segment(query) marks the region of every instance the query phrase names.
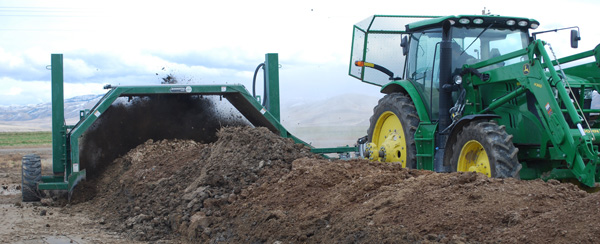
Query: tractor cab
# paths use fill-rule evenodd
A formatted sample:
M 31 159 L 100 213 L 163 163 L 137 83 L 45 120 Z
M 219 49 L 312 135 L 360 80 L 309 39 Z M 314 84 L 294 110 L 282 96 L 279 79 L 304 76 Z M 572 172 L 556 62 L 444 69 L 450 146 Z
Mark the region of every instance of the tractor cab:
M 375 15 L 355 25 L 350 75 L 365 82 L 381 86 L 390 91 L 396 91 L 402 87 L 398 81 L 407 81 L 413 84 L 426 107 L 428 118 L 436 122 L 439 118 L 439 112 L 441 108 L 450 109 L 458 96 L 456 90 L 451 91 L 452 103 L 448 99 L 440 106 L 439 101 L 441 84 L 454 85 L 454 77 L 460 74 L 463 65 L 485 61 L 498 56 L 526 48 L 531 41 L 529 29 L 536 29 L 540 23 L 531 19 L 487 15 L 479 16 L 466 15 L 441 17 L 421 16 L 383 16 Z M 520 57 L 480 69 L 479 73 L 490 69 L 523 61 L 525 57 Z M 375 69 L 365 69 L 364 61 L 368 65 L 372 64 L 389 71 L 388 73 Z M 363 61 L 362 66 L 358 66 L 356 61 Z
M 470 144 L 465 151 L 458 148 L 449 148 L 450 153 L 445 153 L 449 139 L 455 140 L 453 128 L 457 118 L 456 114 L 461 114 L 470 97 L 465 98 L 465 90 L 460 84 L 465 71 L 481 75 L 487 70 L 522 62 L 528 58 L 524 53 L 500 62 L 493 62 L 496 58 L 508 53 L 514 53 L 527 47 L 534 40 L 530 38 L 529 29 L 536 29 L 540 23 L 531 19 L 485 15 L 466 15 L 441 17 L 429 16 L 382 16 L 376 15 L 365 20 L 354 26 L 354 30 L 349 75 L 371 84 L 382 86 L 381 92 L 386 94 L 374 109 L 367 135 L 364 155 L 372 161 L 391 162 L 401 162 L 403 167 L 433 170 L 441 172 L 452 171 L 478 171 L 491 177 L 500 176 L 511 177 L 519 173 L 520 167 L 515 155 L 518 150 L 512 145 L 502 152 L 496 151 L 490 152 L 491 159 L 497 155 L 512 156 L 502 160 L 507 162 L 502 171 L 490 168 L 497 162 L 481 163 L 477 160 L 465 159 L 456 165 L 460 154 L 462 158 L 466 158 L 463 152 L 473 155 L 484 147 L 481 143 Z M 466 127 L 478 135 L 485 131 L 500 131 L 504 128 L 492 123 L 487 124 L 483 127 Z M 489 59 L 495 66 L 486 65 L 479 69 L 465 68 L 472 64 L 486 63 Z M 504 141 L 510 141 L 509 135 L 504 133 L 499 137 Z M 481 118 L 491 118 L 495 115 L 477 115 Z M 486 144 L 485 148 L 495 146 Z

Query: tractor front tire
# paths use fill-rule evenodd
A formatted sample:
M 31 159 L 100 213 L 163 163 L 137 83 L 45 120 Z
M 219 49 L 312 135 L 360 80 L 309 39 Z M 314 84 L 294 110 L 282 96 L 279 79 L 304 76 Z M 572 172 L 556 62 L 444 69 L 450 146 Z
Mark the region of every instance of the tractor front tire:
M 522 167 L 517 158 L 518 149 L 512 144 L 512 135 L 507 134 L 504 126 L 498 126 L 495 122 L 483 121 L 473 121 L 462 128 L 457 137 L 451 149 L 452 154 L 450 163 L 453 171 L 466 172 L 474 171 L 485 174 L 486 176 L 496 178 L 518 178 L 520 169 Z
M 21 187 L 22 195 L 22 202 L 31 202 L 40 201 L 40 194 L 38 190 L 37 185 L 41 180 L 41 161 L 39 156 L 34 154 L 28 154 L 22 158 L 22 183 Z
M 373 161 L 390 162 L 400 162 L 404 168 L 416 168 L 416 148 L 414 136 L 420 120 L 413 102 L 408 95 L 400 93 L 393 93 L 384 96 L 374 109 L 373 115 L 370 119 L 370 126 L 368 130 L 368 148 L 369 159 Z

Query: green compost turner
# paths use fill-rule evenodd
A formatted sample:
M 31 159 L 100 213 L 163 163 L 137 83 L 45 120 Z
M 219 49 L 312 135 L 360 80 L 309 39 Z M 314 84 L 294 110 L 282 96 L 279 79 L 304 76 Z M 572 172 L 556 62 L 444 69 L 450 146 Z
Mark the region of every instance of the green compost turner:
M 279 76 L 278 53 L 270 53 L 265 55 L 264 71 L 266 96 L 264 106 L 242 85 L 237 84 L 209 85 L 183 85 L 179 84 L 140 86 L 105 86 L 108 91 L 92 109 L 80 111 L 80 120 L 74 125 L 66 125 L 64 115 L 63 70 L 63 54 L 51 54 L 52 95 L 52 174 L 41 176 L 39 157 L 35 158 L 29 157 L 23 159 L 23 201 L 34 201 L 39 200 L 39 190 L 65 190 L 69 192 L 69 198 L 76 184 L 86 178 L 86 169 L 80 168 L 80 155 L 79 140 L 86 130 L 120 97 L 129 97 L 162 94 L 199 95 L 208 96 L 212 95 L 226 98 L 252 125 L 265 127 L 284 138 L 291 138 L 297 143 L 308 144 L 293 135 L 283 127 L 280 121 Z M 343 153 L 356 152 L 358 148 L 348 146 L 335 148 L 311 148 L 314 153 Z

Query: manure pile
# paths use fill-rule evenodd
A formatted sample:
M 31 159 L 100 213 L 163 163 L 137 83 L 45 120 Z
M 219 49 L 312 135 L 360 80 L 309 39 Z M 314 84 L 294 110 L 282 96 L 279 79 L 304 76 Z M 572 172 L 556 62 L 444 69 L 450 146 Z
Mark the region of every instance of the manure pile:
M 310 153 L 308 148 L 277 136 L 265 128 L 226 127 L 219 130 L 216 142 L 205 144 L 189 140 L 149 140 L 114 161 L 97 177 L 81 183 L 74 196 L 75 207 L 93 212 L 99 221 L 135 240 L 150 241 L 209 243 L 438 243 L 485 243 L 490 242 L 513 243 L 594 243 L 600 235 L 600 225 L 595 222 L 600 216 L 600 195 L 587 193 L 570 184 L 553 181 L 521 181 L 513 179 L 490 179 L 476 173 L 436 173 L 427 171 L 402 169 L 399 164 L 375 163 L 364 160 L 339 161 L 323 159 Z

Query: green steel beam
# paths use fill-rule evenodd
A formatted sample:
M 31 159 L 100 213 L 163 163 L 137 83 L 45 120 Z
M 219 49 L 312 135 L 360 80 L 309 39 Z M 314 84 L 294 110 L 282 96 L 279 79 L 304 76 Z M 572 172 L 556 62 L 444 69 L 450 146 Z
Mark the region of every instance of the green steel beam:
M 267 99 L 267 108 L 269 111 L 277 121 L 280 121 L 280 105 L 279 82 L 279 70 L 278 53 L 269 53 L 265 55 L 265 70 L 267 82 L 268 84 L 266 88 L 268 96 Z
M 57 174 L 65 172 L 66 155 L 66 130 L 64 116 L 63 70 L 63 54 L 51 54 L 51 82 L 52 104 L 52 148 L 53 156 L 52 154 L 53 173 Z
M 582 59 L 594 55 L 594 50 L 589 50 L 587 51 L 569 56 L 565 57 L 555 60 L 552 61 L 552 65 L 564 64 L 565 63 L 574 61 Z
M 86 177 L 86 170 L 82 170 L 78 172 L 74 172 L 70 174 L 66 181 L 63 180 L 62 177 L 60 179 L 63 181 L 58 181 L 58 178 L 45 178 L 48 180 L 42 182 L 38 184 L 38 189 L 41 190 L 65 190 L 72 191 L 74 187 L 75 187 L 77 183 Z
M 479 114 L 484 114 L 489 112 L 507 103 L 511 100 L 521 95 L 527 91 L 526 87 L 520 86 L 515 90 L 508 94 L 504 96 L 499 98 L 493 102 L 487 107 L 483 110 L 478 113 Z
M 39 183 L 38 185 L 38 189 L 41 190 L 66 190 L 69 188 L 67 182 L 61 181 L 63 182 L 47 182 Z
M 354 76 L 352 73 L 352 70 L 354 66 L 353 64 L 354 64 L 353 58 L 355 53 L 357 50 L 354 49 L 354 44 L 356 36 L 356 29 L 360 30 L 360 31 L 364 33 L 366 32 L 355 25 L 352 34 L 352 39 L 350 57 L 350 64 L 348 69 L 348 73 L 349 75 L 358 79 L 361 79 L 361 77 Z
M 51 175 L 49 176 L 42 176 L 42 182 L 64 182 L 64 177 L 62 176 L 57 176 Z
M 357 152 L 358 151 L 357 147 L 344 146 L 346 147 L 327 148 L 315 148 L 311 149 L 311 152 L 317 154 L 337 153 Z

